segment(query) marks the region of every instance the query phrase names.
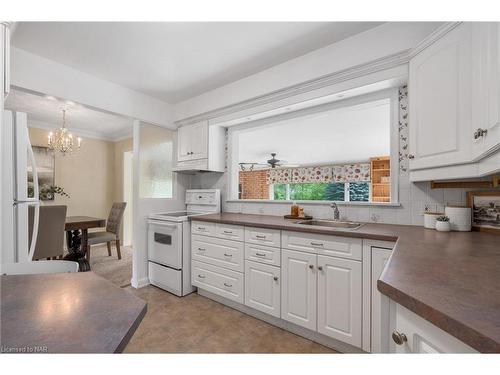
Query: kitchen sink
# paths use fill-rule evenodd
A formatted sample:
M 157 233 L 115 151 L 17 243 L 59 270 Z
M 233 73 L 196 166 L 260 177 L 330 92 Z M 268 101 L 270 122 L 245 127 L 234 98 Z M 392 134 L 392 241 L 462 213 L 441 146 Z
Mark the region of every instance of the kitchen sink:
M 356 229 L 362 226 L 363 224 L 361 223 L 345 221 L 323 220 L 303 220 L 305 221 L 300 221 L 295 224 L 297 224 L 301 225 L 318 226 L 334 228 L 351 229 Z

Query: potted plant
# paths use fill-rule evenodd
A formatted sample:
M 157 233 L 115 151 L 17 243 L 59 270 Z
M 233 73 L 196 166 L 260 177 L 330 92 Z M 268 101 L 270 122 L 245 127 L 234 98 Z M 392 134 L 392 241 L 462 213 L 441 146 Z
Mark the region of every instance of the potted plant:
M 440 216 L 436 218 L 436 230 L 438 231 L 447 232 L 451 230 L 450 224 L 450 220 L 448 216 Z
M 54 200 L 56 195 L 60 195 L 61 197 L 65 197 L 70 198 L 69 194 L 66 193 L 63 188 L 58 186 L 45 184 L 40 186 L 39 187 L 39 197 L 40 201 L 47 201 Z M 32 182 L 28 187 L 28 196 L 33 198 L 34 194 L 34 190 Z

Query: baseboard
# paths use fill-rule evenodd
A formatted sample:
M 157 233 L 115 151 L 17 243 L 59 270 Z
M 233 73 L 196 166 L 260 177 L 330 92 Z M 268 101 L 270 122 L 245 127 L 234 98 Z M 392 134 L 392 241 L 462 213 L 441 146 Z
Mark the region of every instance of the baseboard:
M 133 277 L 131 280 L 131 285 L 132 287 L 137 289 L 142 288 L 149 285 L 150 284 L 148 276 L 144 278 L 142 278 L 136 281 Z
M 270 324 L 325 346 L 340 352 L 343 353 L 366 353 L 361 349 L 324 335 L 289 322 L 282 319 L 274 317 L 262 312 L 220 296 L 205 290 L 198 288 L 198 294 L 234 309 Z

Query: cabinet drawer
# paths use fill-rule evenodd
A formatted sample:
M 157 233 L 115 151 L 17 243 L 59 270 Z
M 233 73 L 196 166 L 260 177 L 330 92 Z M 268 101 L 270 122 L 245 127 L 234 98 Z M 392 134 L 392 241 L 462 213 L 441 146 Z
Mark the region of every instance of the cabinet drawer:
M 281 263 L 281 251 L 279 248 L 275 248 L 266 246 L 245 243 L 245 259 L 261 263 L 263 263 L 280 267 Z
M 229 239 L 237 241 L 244 241 L 244 227 L 242 226 L 222 224 L 217 224 L 216 227 L 216 236 L 220 238 Z
M 236 271 L 243 272 L 244 266 L 244 243 L 233 241 L 210 237 L 196 235 L 192 235 L 192 259 L 204 262 Z
M 260 228 L 246 227 L 245 230 L 245 242 L 250 243 L 268 246 L 275 247 L 281 247 L 281 232 L 280 230 Z
M 195 221 L 193 221 L 191 225 L 191 233 L 196 234 L 210 236 L 215 236 L 216 234 L 216 224 L 214 223 Z
M 182 271 L 163 266 L 152 262 L 148 262 L 149 278 L 151 284 L 161 288 L 177 295 L 182 295 Z
M 244 277 L 243 273 L 236 272 L 200 262 L 196 261 L 192 261 L 192 284 L 200 288 L 229 299 L 244 304 Z
M 283 239 L 283 248 L 319 254 L 319 255 L 323 255 L 339 257 L 351 259 L 361 260 L 362 254 L 362 239 L 327 235 L 321 235 L 297 232 L 283 231 L 282 235 Z

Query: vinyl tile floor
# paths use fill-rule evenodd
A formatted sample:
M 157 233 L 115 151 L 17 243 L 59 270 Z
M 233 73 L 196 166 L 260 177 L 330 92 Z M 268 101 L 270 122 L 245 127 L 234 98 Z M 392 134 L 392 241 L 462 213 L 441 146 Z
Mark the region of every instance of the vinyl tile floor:
M 124 353 L 337 353 L 326 347 L 276 327 L 202 296 L 194 293 L 182 298 L 173 295 L 153 286 L 149 286 L 139 289 L 125 288 L 145 300 L 148 304 L 148 311 L 125 349 Z

